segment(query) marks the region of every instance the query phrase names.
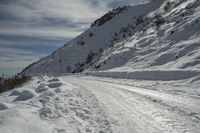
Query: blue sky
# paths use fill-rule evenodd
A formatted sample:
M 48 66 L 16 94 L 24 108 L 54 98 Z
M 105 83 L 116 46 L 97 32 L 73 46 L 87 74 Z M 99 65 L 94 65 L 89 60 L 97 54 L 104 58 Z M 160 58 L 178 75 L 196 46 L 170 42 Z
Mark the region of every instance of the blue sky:
M 38 60 L 54 51 L 61 46 L 88 28 L 92 22 L 104 14 L 108 11 L 119 6 L 127 5 L 131 5 L 138 4 L 142 0 L 0 0 L 0 74 L 12 74 L 18 72 L 23 68 L 33 62 Z

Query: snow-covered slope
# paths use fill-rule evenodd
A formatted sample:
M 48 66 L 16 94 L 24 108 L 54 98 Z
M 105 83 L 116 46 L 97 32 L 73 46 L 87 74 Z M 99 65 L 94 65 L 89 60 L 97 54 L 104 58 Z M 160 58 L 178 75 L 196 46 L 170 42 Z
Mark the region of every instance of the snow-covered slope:
M 162 72 L 163 70 L 174 71 L 191 70 L 185 75 L 197 72 L 199 75 L 200 63 L 200 0 L 171 0 L 167 1 L 163 0 L 158 0 L 135 6 L 129 6 L 113 10 L 92 24 L 91 28 L 86 31 L 59 49 L 49 56 L 27 67 L 22 73 L 31 75 L 44 74 L 58 74 L 71 72 L 75 73 L 85 71 L 85 72 L 98 71 L 128 71 L 126 70 L 135 71 L 139 71 L 143 70 L 147 71 L 151 70 L 152 71 L 158 70 Z

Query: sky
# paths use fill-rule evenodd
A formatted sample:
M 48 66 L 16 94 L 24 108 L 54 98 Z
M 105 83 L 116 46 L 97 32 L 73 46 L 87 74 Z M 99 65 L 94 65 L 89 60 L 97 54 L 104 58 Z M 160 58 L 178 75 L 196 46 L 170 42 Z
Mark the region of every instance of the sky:
M 9 75 L 18 73 L 25 67 L 30 64 L 50 54 L 61 46 L 65 44 L 73 38 L 80 34 L 90 27 L 91 23 L 98 18 L 113 8 L 126 5 L 132 5 L 139 4 L 143 0 L 0 0 L 0 75 L 4 73 Z

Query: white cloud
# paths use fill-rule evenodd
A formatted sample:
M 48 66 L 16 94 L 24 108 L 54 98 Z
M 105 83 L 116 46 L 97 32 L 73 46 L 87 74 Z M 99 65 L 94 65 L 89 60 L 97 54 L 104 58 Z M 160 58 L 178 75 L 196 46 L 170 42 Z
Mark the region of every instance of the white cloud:
M 18 1 L 14 1 L 5 5 L 0 5 L 0 9 L 6 13 L 10 15 L 12 15 L 17 18 L 22 19 L 27 21 L 31 21 L 35 19 L 37 20 L 45 18 L 63 18 L 61 19 L 67 18 L 71 18 L 72 21 L 76 20 L 83 21 L 87 20 L 96 16 L 97 11 L 93 10 L 88 3 L 84 0 L 55 0 L 57 1 L 49 0 L 16 0 Z
M 123 3 L 122 0 L 16 0 L 6 4 L 0 4 L 0 12 L 12 18 L 11 20 L 2 20 L 0 23 L 0 35 L 11 35 L 30 36 L 39 37 L 37 36 L 46 37 L 53 37 L 53 38 L 57 37 L 64 38 L 62 37 L 72 38 L 84 31 L 89 25 L 91 23 L 109 10 L 109 4 L 115 2 L 119 2 Z M 57 21 L 51 24 L 50 20 Z M 72 26 L 70 25 L 75 25 L 71 28 L 68 28 Z M 127 0 L 123 1 L 127 3 Z M 59 25 L 60 27 L 56 27 Z
M 27 66 L 27 65 L 36 61 L 41 57 L 46 56 L 43 54 L 38 54 L 37 52 L 37 56 L 34 52 L 22 50 L 11 48 L 2 48 L 1 46 L 0 51 L 0 68 L 23 68 Z
M 0 35 L 13 36 L 44 38 L 43 39 L 63 40 L 66 38 L 72 38 L 76 36 L 85 30 L 94 20 L 98 18 L 109 10 L 109 4 L 115 1 L 121 2 L 123 0 L 12 0 L 14 1 L 9 1 L 5 4 L 0 4 L 0 15 L 6 16 L 0 22 Z M 46 55 L 28 51 L 11 48 L 0 47 L 0 68 L 14 68 L 24 68 L 29 64 Z M 14 42 L 13 40 L 0 40 L 0 45 L 10 45 L 14 44 L 19 45 L 31 45 L 31 42 L 23 41 Z
M 54 38 L 61 37 L 59 38 L 65 37 L 72 38 L 79 34 L 88 26 L 93 21 L 99 17 L 108 10 L 106 5 L 104 0 L 104 2 L 97 2 L 94 7 L 93 0 L 17 0 L 10 3 L 4 4 L 0 4 L 0 12 L 2 12 L 6 15 L 13 18 L 10 20 L 2 20 L 0 23 L 0 29 L 1 27 L 0 34 L 3 35 L 14 35 L 39 37 L 51 37 L 49 38 L 56 37 Z M 56 22 L 52 25 L 47 21 L 50 19 L 55 20 L 61 20 L 63 23 Z M 78 24 L 73 27 L 71 28 L 67 24 Z M 62 27 L 58 26 L 62 25 Z
M 0 34 L 3 35 L 11 35 L 26 36 L 30 36 L 42 38 L 48 37 L 49 38 L 74 38 L 72 37 L 76 36 L 82 32 L 80 31 L 75 30 L 77 29 L 72 29 L 65 27 L 39 27 L 39 26 L 35 28 L 34 27 L 22 28 L 17 27 L 13 28 L 3 28 L 0 30 Z
M 72 38 L 84 31 L 89 25 L 91 23 L 109 10 L 109 4 L 113 2 L 122 2 L 119 0 L 17 0 L 6 4 L 0 4 L 0 12 L 3 12 L 4 14 L 13 18 L 13 20 L 1 20 L 0 25 L 1 30 L 0 33 L 2 35 L 11 35 L 30 36 L 39 37 L 37 36 L 46 37 L 51 37 L 49 38 L 56 37 L 54 38 L 61 37 L 59 38 L 65 37 Z M 52 26 L 49 21 L 50 19 L 55 21 Z M 76 24 L 75 27 L 69 28 L 71 24 Z M 62 25 L 62 28 L 57 27 Z M 79 32 L 78 33 L 77 28 L 79 28 Z M 130 1 L 131 4 L 134 1 Z M 61 21 L 63 22 L 56 22 Z

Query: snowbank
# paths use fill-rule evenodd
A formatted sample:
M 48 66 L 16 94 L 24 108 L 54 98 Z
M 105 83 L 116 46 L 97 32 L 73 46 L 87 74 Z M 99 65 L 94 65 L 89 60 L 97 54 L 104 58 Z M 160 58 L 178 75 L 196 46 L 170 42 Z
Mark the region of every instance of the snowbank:
M 97 99 L 91 92 L 87 90 L 63 81 L 57 78 L 49 77 L 45 76 L 36 78 L 28 84 L 22 87 L 0 94 L 0 132 L 7 133 L 63 133 L 70 132 L 68 133 L 91 132 L 96 132 L 100 133 L 111 132 L 110 123 L 109 119 L 100 105 Z
M 107 71 L 91 72 L 87 73 L 87 74 L 95 76 L 105 77 L 120 78 L 134 79 L 141 80 L 161 80 L 166 81 L 175 80 L 179 80 L 191 78 L 200 75 L 200 71 L 198 70 L 144 70 L 140 71 Z

